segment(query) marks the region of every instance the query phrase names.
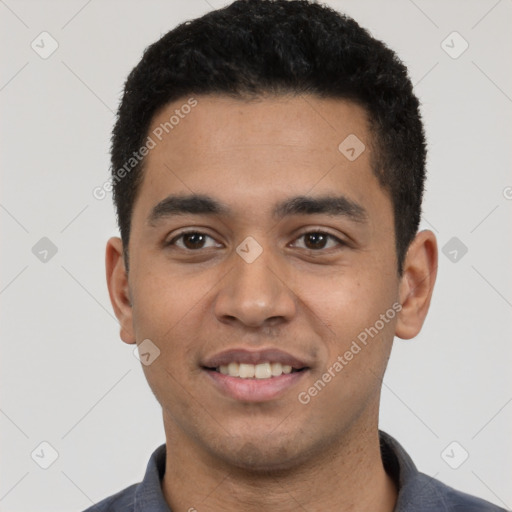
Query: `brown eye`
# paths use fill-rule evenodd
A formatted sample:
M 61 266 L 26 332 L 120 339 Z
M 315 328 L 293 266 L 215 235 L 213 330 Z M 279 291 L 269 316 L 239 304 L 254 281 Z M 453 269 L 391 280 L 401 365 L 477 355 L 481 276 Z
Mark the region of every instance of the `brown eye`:
M 324 248 L 326 243 L 329 237 L 321 233 L 310 233 L 305 235 L 305 245 L 310 249 L 320 249 Z
M 319 231 L 313 231 L 304 233 L 296 240 L 304 239 L 304 248 L 307 249 L 316 251 L 324 249 L 329 248 L 335 247 L 337 245 L 344 245 L 343 241 L 332 235 L 331 234 Z M 327 246 L 330 240 L 335 242 L 333 246 L 331 242 L 330 247 Z
M 167 245 L 171 246 L 174 245 L 182 249 L 189 250 L 196 250 L 204 248 L 217 246 L 215 243 L 208 246 L 204 246 L 207 239 L 213 240 L 213 238 L 203 233 L 195 231 L 191 231 L 182 233 L 172 239 Z M 179 241 L 182 243 L 177 243 Z

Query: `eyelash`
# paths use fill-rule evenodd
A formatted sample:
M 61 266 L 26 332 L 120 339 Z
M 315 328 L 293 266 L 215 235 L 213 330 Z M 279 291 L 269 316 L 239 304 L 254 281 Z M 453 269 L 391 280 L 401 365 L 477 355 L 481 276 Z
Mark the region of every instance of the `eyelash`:
M 315 234 L 323 235 L 332 240 L 336 241 L 338 245 L 342 247 L 347 245 L 347 243 L 335 236 L 327 232 L 320 230 L 311 230 L 302 233 L 297 236 L 296 240 L 308 235 Z M 175 245 L 175 242 L 180 239 L 187 235 L 196 234 L 203 235 L 212 239 L 214 238 L 206 233 L 200 231 L 194 230 L 186 231 L 180 233 L 174 237 L 168 242 L 164 243 L 166 247 Z M 189 249 L 185 247 L 179 247 L 179 249 L 190 252 L 197 252 L 205 248 L 193 249 Z M 304 249 L 313 252 L 323 252 L 333 248 L 324 249 L 326 248 L 316 249 L 308 249 Z

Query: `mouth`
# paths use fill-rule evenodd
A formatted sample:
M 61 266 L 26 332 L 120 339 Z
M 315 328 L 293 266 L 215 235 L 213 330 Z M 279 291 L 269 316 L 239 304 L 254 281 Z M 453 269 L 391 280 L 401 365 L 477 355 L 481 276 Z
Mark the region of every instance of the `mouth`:
M 288 374 L 305 370 L 307 368 L 294 368 L 290 365 L 284 365 L 278 362 L 268 362 L 257 364 L 258 365 L 233 362 L 214 368 L 205 368 L 206 370 L 215 371 L 223 375 L 243 379 L 267 379 L 279 377 Z
M 236 400 L 247 402 L 261 402 L 276 399 L 282 395 L 304 377 L 310 369 L 308 364 L 293 356 L 278 350 L 266 350 L 253 352 L 243 349 L 225 351 L 204 362 L 201 366 L 219 392 Z

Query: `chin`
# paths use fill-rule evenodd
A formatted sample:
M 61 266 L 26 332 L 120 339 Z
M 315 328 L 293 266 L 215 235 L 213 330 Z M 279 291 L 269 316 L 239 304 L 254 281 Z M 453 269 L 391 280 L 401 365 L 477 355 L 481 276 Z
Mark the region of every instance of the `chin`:
M 216 457 L 222 457 L 225 463 L 231 466 L 250 473 L 275 474 L 285 471 L 287 472 L 303 463 L 307 456 L 298 443 L 279 435 L 281 443 L 277 435 L 269 440 L 264 438 L 251 440 L 239 438 L 235 440 L 230 440 L 224 447 L 221 453 L 216 453 Z
M 235 454 L 229 462 L 233 466 L 250 473 L 273 474 L 287 471 L 296 466 L 295 458 L 290 458 L 290 454 L 285 450 L 280 450 L 271 454 L 262 451 L 261 448 L 250 443 L 246 443 L 239 452 Z

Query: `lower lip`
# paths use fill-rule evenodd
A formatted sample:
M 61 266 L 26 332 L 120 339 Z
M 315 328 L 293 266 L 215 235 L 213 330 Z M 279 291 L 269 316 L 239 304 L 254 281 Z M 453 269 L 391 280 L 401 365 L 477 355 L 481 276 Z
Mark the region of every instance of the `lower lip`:
M 265 379 L 260 379 L 252 378 L 246 379 L 225 375 L 213 370 L 205 370 L 205 372 L 213 382 L 216 387 L 224 394 L 236 400 L 247 402 L 260 402 L 269 401 L 278 398 L 300 381 L 309 370 L 304 370 Z

